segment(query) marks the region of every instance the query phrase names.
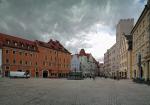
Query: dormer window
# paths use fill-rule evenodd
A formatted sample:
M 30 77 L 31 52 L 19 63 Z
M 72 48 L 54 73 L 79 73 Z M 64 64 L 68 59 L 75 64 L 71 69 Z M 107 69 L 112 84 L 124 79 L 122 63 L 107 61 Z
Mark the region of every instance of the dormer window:
M 30 46 L 28 46 L 28 49 L 30 49 Z
M 33 46 L 34 51 L 35 49 L 35 47 Z
M 7 41 L 7 44 L 10 44 L 10 41 Z
M 14 42 L 15 46 L 17 46 L 17 42 Z

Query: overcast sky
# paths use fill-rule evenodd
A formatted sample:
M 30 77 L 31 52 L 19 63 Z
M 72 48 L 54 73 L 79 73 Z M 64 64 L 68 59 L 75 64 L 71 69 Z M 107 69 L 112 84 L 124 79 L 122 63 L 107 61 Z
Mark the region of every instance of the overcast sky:
M 39 40 L 47 42 L 51 38 L 55 40 L 59 40 L 71 53 L 77 53 L 81 48 L 85 48 L 86 51 L 90 53 L 97 59 L 102 58 L 107 49 L 111 47 L 115 42 L 115 30 L 117 22 L 122 18 L 134 18 L 136 22 L 146 3 L 146 0 L 0 0 L 0 32 L 12 35 L 17 35 L 24 38 L 32 40 Z

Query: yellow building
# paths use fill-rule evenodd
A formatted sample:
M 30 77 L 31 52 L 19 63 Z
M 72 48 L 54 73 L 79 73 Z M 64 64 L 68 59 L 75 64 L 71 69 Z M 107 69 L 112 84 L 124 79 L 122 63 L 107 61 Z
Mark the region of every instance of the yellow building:
M 131 33 L 133 36 L 133 54 L 132 58 L 133 62 L 132 66 L 133 72 L 133 78 L 138 78 L 146 80 L 149 80 L 150 78 L 150 0 L 148 0 L 147 4 L 144 9 L 137 22 L 131 32 Z

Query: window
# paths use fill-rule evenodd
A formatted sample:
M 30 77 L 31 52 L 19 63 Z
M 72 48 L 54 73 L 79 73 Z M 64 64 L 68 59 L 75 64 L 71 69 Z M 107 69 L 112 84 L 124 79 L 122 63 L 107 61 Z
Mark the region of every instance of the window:
M 30 53 L 31 58 L 32 57 L 32 53 Z
M 25 64 L 27 65 L 28 64 L 26 60 Z
M 14 42 L 15 46 L 17 46 L 17 42 Z
M 30 46 L 26 47 L 29 49 L 30 49 Z
M 22 55 L 22 52 L 19 52 L 20 55 Z
M 16 60 L 14 58 L 13 63 L 14 64 L 16 64 Z
M 9 52 L 7 49 L 6 51 L 7 55 Z
M 47 60 L 47 56 L 45 56 L 45 60 Z
M 9 59 L 6 59 L 6 63 L 9 63 Z
M 16 54 L 16 51 L 13 51 L 13 54 Z
M 7 44 L 10 44 L 10 41 L 7 41 Z
M 37 66 L 37 61 L 36 64 Z
M 27 56 L 27 53 L 25 53 L 25 56 Z
M 36 50 L 36 49 L 33 45 L 33 49 Z
M 43 62 L 43 65 L 45 65 L 45 62 Z
M 6 67 L 7 71 L 9 68 L 7 65 Z
M 51 63 L 49 61 L 49 66 L 51 66 Z
M 30 60 L 30 65 L 32 65 L 32 62 Z
M 23 63 L 21 59 L 20 62 L 21 65 Z

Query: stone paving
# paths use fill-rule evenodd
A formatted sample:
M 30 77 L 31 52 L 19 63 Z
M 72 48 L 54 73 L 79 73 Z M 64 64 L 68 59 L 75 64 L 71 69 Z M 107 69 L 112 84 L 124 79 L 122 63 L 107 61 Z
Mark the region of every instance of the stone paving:
M 100 78 L 96 78 L 96 80 L 89 79 L 81 80 L 77 80 L 55 79 L 41 79 L 43 78 L 18 79 L 0 78 L 0 105 L 150 105 L 150 86 L 142 84 L 143 85 L 134 83 L 130 80 L 118 80 L 120 81 L 115 80 Z

